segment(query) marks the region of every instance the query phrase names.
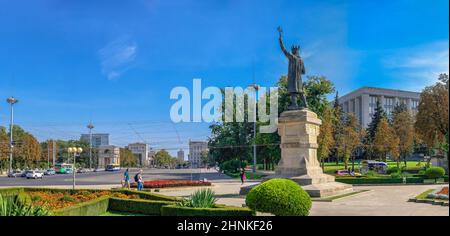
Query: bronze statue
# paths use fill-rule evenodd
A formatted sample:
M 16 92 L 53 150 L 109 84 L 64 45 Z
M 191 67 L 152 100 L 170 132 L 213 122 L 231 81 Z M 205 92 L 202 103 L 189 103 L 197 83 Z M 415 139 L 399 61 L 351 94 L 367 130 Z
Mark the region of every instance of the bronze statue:
M 288 83 L 287 90 L 291 97 L 291 103 L 288 109 L 291 110 L 296 110 L 306 108 L 308 107 L 305 95 L 304 93 L 303 84 L 301 76 L 303 74 L 305 74 L 305 68 L 301 57 L 300 56 L 300 47 L 296 45 L 292 46 L 290 54 L 283 45 L 282 35 L 283 31 L 281 27 L 278 27 L 280 47 L 283 52 L 289 60 L 288 75 Z M 300 94 L 301 105 L 299 107 L 296 100 Z

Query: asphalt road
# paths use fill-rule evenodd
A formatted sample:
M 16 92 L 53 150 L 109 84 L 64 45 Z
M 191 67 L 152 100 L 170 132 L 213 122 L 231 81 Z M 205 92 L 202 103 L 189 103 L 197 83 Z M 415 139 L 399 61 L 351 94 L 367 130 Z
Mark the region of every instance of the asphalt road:
M 167 179 L 194 180 L 201 180 L 205 178 L 211 181 L 218 181 L 229 180 L 230 178 L 214 170 L 198 169 L 144 169 L 143 178 L 144 180 Z M 54 186 L 72 185 L 72 174 L 57 174 L 59 175 L 48 176 L 44 176 L 43 179 L 39 179 L 13 178 L 9 178 L 5 176 L 0 176 L 0 187 L 5 186 L 49 186 L 56 185 Z M 76 185 L 101 185 L 120 184 L 125 169 L 117 172 L 107 172 L 103 171 L 101 172 L 79 173 L 76 174 Z M 130 178 L 133 183 L 134 176 L 138 171 L 138 169 L 130 169 Z

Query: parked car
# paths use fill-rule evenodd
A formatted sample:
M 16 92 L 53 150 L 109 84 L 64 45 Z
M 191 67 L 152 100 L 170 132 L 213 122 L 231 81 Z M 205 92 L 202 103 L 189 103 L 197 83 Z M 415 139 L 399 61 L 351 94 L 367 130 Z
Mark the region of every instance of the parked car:
M 22 173 L 20 177 L 26 177 L 26 174 L 28 170 L 22 170 Z
M 71 168 L 66 168 L 66 172 L 64 173 L 68 174 L 72 174 L 73 173 L 73 169 Z
M 8 177 L 16 178 L 17 177 L 22 177 L 23 171 L 19 170 L 16 170 L 8 173 Z
M 45 171 L 44 174 L 45 175 L 55 175 L 56 173 L 56 171 L 52 169 L 49 169 Z
M 87 169 L 83 168 L 79 168 L 78 170 L 77 168 L 77 173 L 86 173 L 89 171 Z
M 350 172 L 347 170 L 336 170 L 335 175 L 337 176 L 341 176 L 350 175 Z
M 41 172 L 33 170 L 28 170 L 30 171 L 26 171 L 26 178 L 28 179 L 32 178 L 34 179 L 38 179 L 38 178 L 42 179 L 44 174 Z

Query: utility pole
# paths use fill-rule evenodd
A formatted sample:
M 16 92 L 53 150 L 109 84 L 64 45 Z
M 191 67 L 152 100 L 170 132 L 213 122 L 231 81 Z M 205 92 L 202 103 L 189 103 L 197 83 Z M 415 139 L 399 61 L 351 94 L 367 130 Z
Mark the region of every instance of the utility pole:
M 253 163 L 252 172 L 255 173 L 256 173 L 257 169 L 257 156 L 256 141 L 255 143 L 256 137 L 257 119 L 257 91 L 259 90 L 260 86 L 256 84 L 251 84 L 250 86 L 254 89 L 255 93 L 254 94 L 255 98 L 254 111 L 253 130 L 254 143 L 253 144 Z
M 54 167 L 56 163 L 55 164 L 56 154 L 56 144 L 54 140 L 52 140 L 52 150 L 53 166 Z
M 91 121 L 87 126 L 87 127 L 89 130 L 89 168 L 92 169 L 92 130 L 94 127 Z
M 48 154 L 47 161 L 47 169 L 50 169 L 50 140 L 47 140 L 47 149 L 48 153 L 46 154 Z
M 7 103 L 11 104 L 10 105 L 10 148 L 9 167 L 9 172 L 12 172 L 13 150 L 14 147 L 13 134 L 14 119 L 13 108 L 14 104 L 18 103 L 18 101 L 17 99 L 13 97 L 9 97 L 8 99 L 7 97 Z

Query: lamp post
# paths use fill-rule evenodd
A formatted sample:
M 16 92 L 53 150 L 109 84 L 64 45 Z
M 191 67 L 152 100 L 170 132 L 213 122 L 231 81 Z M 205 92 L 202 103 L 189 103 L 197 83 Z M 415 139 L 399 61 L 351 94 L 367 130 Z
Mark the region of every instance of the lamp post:
M 14 115 L 13 111 L 14 112 L 13 108 L 14 104 L 18 103 L 18 101 L 17 99 L 13 97 L 9 97 L 6 101 L 10 104 L 10 148 L 9 167 L 9 171 L 11 174 L 12 170 L 13 151 L 14 146 L 13 135 L 13 131 Z
M 256 140 L 256 134 L 257 116 L 257 92 L 260 88 L 261 87 L 257 84 L 251 84 L 250 87 L 252 87 L 254 89 L 255 93 L 255 99 L 254 112 L 253 131 L 254 138 L 253 149 L 253 163 L 252 172 L 255 173 L 256 173 L 257 167 L 257 159 Z
M 82 148 L 78 147 L 69 147 L 68 150 L 69 153 L 73 153 L 73 169 L 72 167 L 73 173 L 73 190 L 75 190 L 76 182 L 75 178 L 76 172 L 76 155 L 81 153 L 83 150 Z
M 87 126 L 87 127 L 89 130 L 89 168 L 92 169 L 92 130 L 94 127 L 94 125 L 90 122 Z

